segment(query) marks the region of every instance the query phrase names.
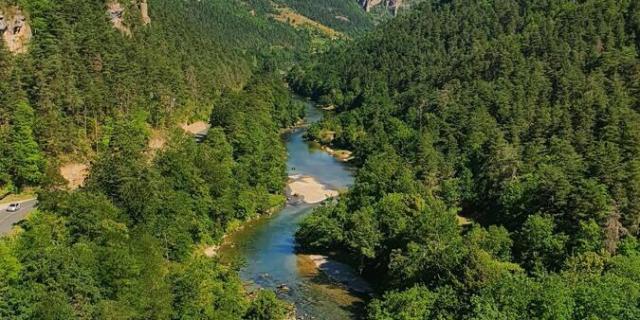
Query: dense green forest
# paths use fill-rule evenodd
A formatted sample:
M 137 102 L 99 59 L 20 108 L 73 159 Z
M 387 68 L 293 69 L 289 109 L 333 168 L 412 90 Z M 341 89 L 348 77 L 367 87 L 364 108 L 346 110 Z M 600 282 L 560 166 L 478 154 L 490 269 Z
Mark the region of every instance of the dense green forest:
M 363 13 L 355 1 L 231 0 L 144 0 L 114 2 L 99 0 L 0 0 L 2 24 L 20 12 L 32 33 L 22 53 L 0 38 L 0 193 L 38 186 L 38 209 L 13 232 L 0 238 L 0 319 L 286 319 L 292 309 L 267 290 L 248 295 L 238 275 L 238 267 L 204 255 L 204 247 L 219 243 L 225 232 L 250 219 L 272 212 L 285 204 L 286 152 L 280 134 L 304 117 L 304 105 L 291 97 L 289 87 L 334 111 L 308 130 L 308 138 L 336 148 L 352 150 L 357 168 L 355 185 L 337 200 L 324 203 L 305 219 L 295 237 L 302 251 L 327 253 L 352 265 L 379 290 L 367 305 L 364 317 L 373 320 L 462 319 L 640 319 L 640 0 L 427 0 L 389 21 L 386 12 Z M 317 30 L 275 20 L 283 6 L 352 37 L 332 43 Z M 65 190 L 58 174 L 59 163 L 70 160 L 89 162 L 92 169 L 83 187 L 74 191 Z M 177 124 L 206 119 L 212 127 L 199 142 L 179 128 Z M 155 131 L 167 133 L 163 148 L 149 148 Z
M 336 252 L 375 282 L 384 294 L 367 306 L 368 319 L 640 319 L 640 121 L 639 98 L 640 2 L 631 0 L 531 1 L 503 0 L 444 1 L 434 0 L 423 3 L 413 11 L 383 25 L 361 39 L 340 45 L 308 66 L 295 69 L 289 80 L 297 91 L 336 109 L 335 114 L 309 130 L 309 138 L 354 151 L 360 166 L 354 187 L 336 203 L 320 207 L 304 222 L 296 237 L 305 251 Z
M 297 53 L 305 53 L 310 35 L 306 30 L 297 30 L 270 18 L 269 13 L 274 10 L 263 0 L 263 6 L 240 1 L 186 1 L 148 0 L 151 23 L 144 25 L 136 2 L 123 1 L 124 11 L 123 20 L 130 33 L 120 32 L 111 25 L 105 1 L 1 0 L 0 11 L 7 11 L 16 5 L 22 10 L 33 30 L 27 53 L 14 55 L 2 45 L 0 57 L 0 141 L 7 142 L 0 145 L 0 185 L 14 184 L 18 187 L 44 183 L 47 169 L 55 165 L 52 161 L 61 157 L 76 160 L 91 159 L 99 150 L 101 141 L 107 138 L 113 122 L 120 116 L 140 112 L 145 113 L 146 120 L 152 127 L 169 128 L 181 121 L 207 118 L 215 100 L 226 89 L 239 90 L 248 82 L 254 71 L 267 63 L 273 68 L 285 68 Z M 47 162 L 43 161 L 43 155 L 49 156 Z
M 7 319 L 283 319 L 290 308 L 276 299 L 273 293 L 262 291 L 253 300 L 247 298 L 236 270 L 203 255 L 198 247 L 218 241 L 228 226 L 274 209 L 284 203 L 285 151 L 279 135 L 279 128 L 290 125 L 301 116 L 301 105 L 293 102 L 285 85 L 272 76 L 263 75 L 250 82 L 241 92 L 225 92 L 218 98 L 216 111 L 212 115 L 213 128 L 201 143 L 196 143 L 192 137 L 176 129 L 167 147 L 150 160 L 147 148 L 149 133 L 144 112 L 119 117 L 114 120 L 109 138 L 94 164 L 86 186 L 78 191 L 43 191 L 39 196 L 39 210 L 22 224 L 23 232 L 0 239 L 0 318 Z
M 312 51 L 317 33 L 276 21 L 270 16 L 276 11 L 268 1 L 182 1 L 148 0 L 150 23 L 146 23 L 138 2 L 123 1 L 122 30 L 112 26 L 110 7 L 105 1 L 0 0 L 0 11 L 6 20 L 19 10 L 34 33 L 24 52 L 13 52 L 0 40 L 0 193 L 38 185 L 38 209 L 11 234 L 0 238 L 0 319 L 284 319 L 292 309 L 266 290 L 248 297 L 234 265 L 224 265 L 202 253 L 204 246 L 218 243 L 225 232 L 244 221 L 274 210 L 284 204 L 285 164 L 286 154 L 280 132 L 303 117 L 304 105 L 293 100 L 281 74 L 300 56 Z M 89 160 L 92 168 L 84 187 L 75 191 L 63 191 L 57 169 L 60 160 Z M 199 144 L 176 125 L 193 120 L 207 120 L 213 127 Z M 168 138 L 164 148 L 152 150 L 149 144 L 153 131 L 164 130 Z
M 282 3 L 294 9 L 304 15 L 329 27 L 348 34 L 359 34 L 370 29 L 373 23 L 372 17 L 363 11 L 356 0 L 331 0 L 309 1 L 287 0 L 279 0 L 278 3 Z

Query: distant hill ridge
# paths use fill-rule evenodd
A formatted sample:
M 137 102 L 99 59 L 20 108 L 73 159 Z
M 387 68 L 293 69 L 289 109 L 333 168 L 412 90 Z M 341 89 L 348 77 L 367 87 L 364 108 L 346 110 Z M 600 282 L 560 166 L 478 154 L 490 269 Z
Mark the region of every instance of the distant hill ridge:
M 25 1 L 0 0 L 0 127 L 0 187 L 11 181 L 21 184 L 39 184 L 39 174 L 20 182 L 16 180 L 19 165 L 12 158 L 11 144 L 16 143 L 17 123 L 23 120 L 32 154 L 45 155 L 36 158 L 86 161 L 100 151 L 103 142 L 108 140 L 111 124 L 115 118 L 139 114 L 151 127 L 169 128 L 186 121 L 207 119 L 217 97 L 227 90 L 238 90 L 247 83 L 255 71 L 268 61 L 276 68 L 285 68 L 293 59 L 294 53 L 311 44 L 310 38 L 326 38 L 314 44 L 322 45 L 333 30 L 311 22 L 295 27 L 274 18 L 279 12 L 277 7 L 284 7 L 266 0 L 238 1 L 107 0 Z M 43 173 L 47 162 L 39 160 L 31 164 L 32 171 Z M 350 26 L 359 21 L 340 7 L 332 14 L 351 17 Z

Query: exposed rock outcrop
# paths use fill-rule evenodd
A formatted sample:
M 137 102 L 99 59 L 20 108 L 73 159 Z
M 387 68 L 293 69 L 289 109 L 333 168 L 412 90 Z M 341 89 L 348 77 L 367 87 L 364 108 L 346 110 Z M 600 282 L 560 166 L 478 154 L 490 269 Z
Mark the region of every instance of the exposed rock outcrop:
M 140 0 L 138 4 L 141 14 L 141 18 L 143 22 L 144 25 L 150 24 L 151 23 L 151 19 L 149 15 L 149 6 L 147 0 Z
M 64 165 L 59 168 L 61 176 L 67 181 L 67 186 L 70 190 L 74 190 L 84 185 L 84 183 L 89 173 L 89 168 L 87 164 L 82 163 L 78 163 L 72 162 Z
M 6 22 L 5 19 L 4 15 L 1 11 L 0 14 L 0 32 L 2 32 L 4 33 L 8 27 Z
M 131 29 L 126 25 L 124 17 L 126 13 L 125 7 L 120 3 L 116 1 L 112 1 L 107 4 L 107 13 L 111 22 L 116 29 L 127 35 L 131 35 Z M 139 10 L 140 14 L 140 18 L 143 25 L 147 25 L 151 23 L 151 19 L 149 13 L 149 7 L 148 0 L 132 0 L 130 4 L 137 6 Z
M 206 137 L 211 127 L 211 125 L 203 121 L 196 121 L 196 122 L 189 124 L 185 124 L 187 123 L 182 124 L 181 127 L 184 131 L 193 135 L 195 139 L 196 142 L 202 142 Z
M 379 5 L 384 4 L 385 6 L 393 15 L 397 15 L 398 11 L 403 5 L 403 0 L 358 0 L 362 8 L 367 12 L 368 12 L 375 7 Z
M 125 9 L 120 3 L 116 2 L 110 2 L 107 6 L 107 13 L 111 22 L 116 29 L 127 35 L 131 35 L 131 30 L 125 25 L 124 20 Z
M 397 15 L 399 10 L 402 5 L 402 0 L 389 0 L 388 7 L 390 9 L 394 16 Z
M 0 33 L 7 49 L 11 52 L 15 54 L 23 53 L 27 51 L 27 46 L 32 37 L 32 32 L 26 17 L 20 9 L 16 7 L 13 7 L 8 9 L 2 10 L 0 8 Z
M 384 1 L 386 2 L 387 0 L 359 0 L 360 4 L 365 11 L 368 12 L 373 8 L 378 5 L 380 4 Z

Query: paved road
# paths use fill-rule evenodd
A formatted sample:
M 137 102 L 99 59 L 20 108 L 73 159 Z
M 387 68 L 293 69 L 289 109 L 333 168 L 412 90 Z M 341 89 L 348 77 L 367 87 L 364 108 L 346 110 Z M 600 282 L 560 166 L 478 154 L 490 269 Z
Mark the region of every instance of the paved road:
M 14 224 L 25 219 L 28 214 L 34 210 L 38 200 L 32 199 L 31 200 L 19 201 L 22 205 L 22 208 L 16 212 L 7 212 L 6 210 L 10 203 L 4 204 L 0 204 L 0 235 L 3 235 L 9 232 L 12 228 Z

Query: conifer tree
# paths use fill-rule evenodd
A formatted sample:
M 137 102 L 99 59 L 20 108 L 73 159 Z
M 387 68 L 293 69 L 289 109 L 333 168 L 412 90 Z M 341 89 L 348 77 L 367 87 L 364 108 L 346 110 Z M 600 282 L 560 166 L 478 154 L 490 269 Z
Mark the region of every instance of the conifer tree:
M 42 178 L 44 166 L 44 158 L 34 137 L 33 129 L 35 120 L 33 110 L 28 103 L 22 101 L 17 104 L 13 116 L 11 136 L 11 148 L 9 152 L 12 158 L 11 171 L 14 181 L 18 187 L 22 187 L 39 183 Z

